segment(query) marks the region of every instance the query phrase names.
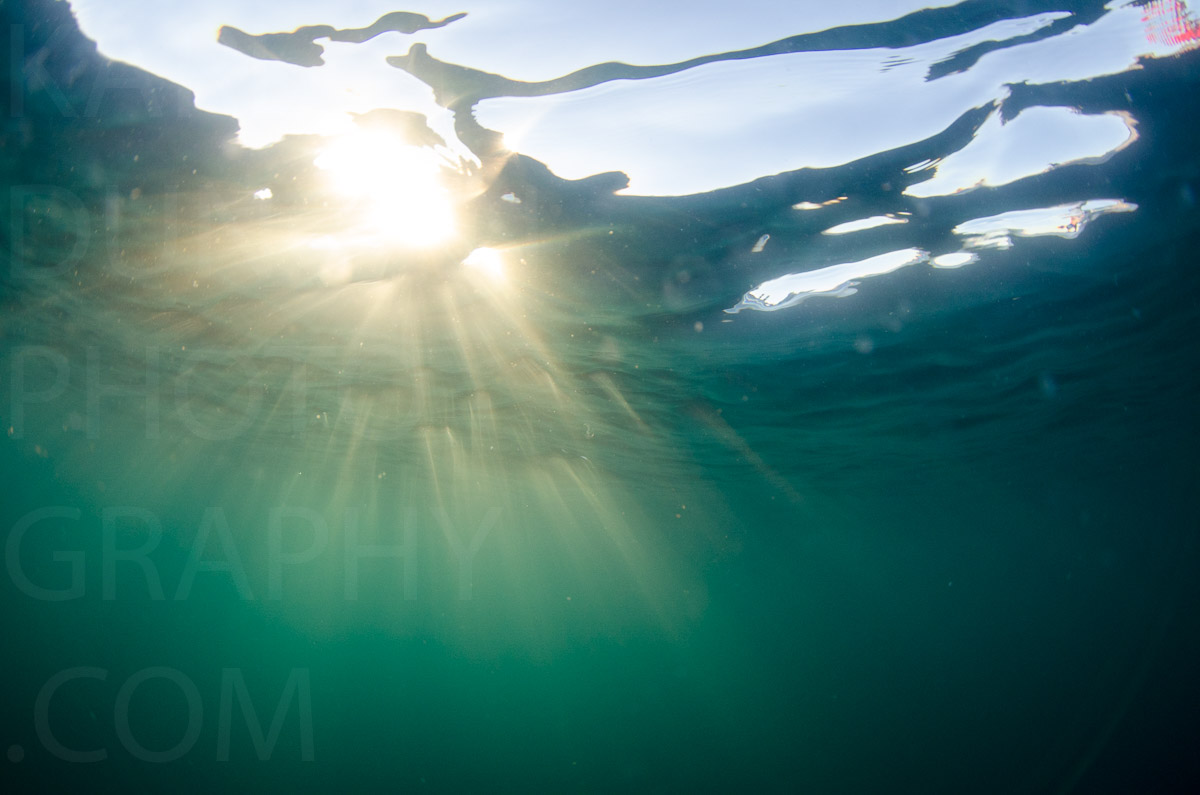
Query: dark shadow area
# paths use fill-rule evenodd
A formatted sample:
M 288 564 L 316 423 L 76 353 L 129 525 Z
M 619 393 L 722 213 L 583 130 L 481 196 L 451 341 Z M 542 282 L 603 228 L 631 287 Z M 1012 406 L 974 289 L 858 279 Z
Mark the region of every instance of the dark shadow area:
M 966 67 L 987 51 L 1059 35 L 1075 26 L 1090 24 L 1104 14 L 1104 3 L 1093 0 L 1060 3 L 978 2 L 971 0 L 947 8 L 925 9 L 891 21 L 839 27 L 823 31 L 791 36 L 753 48 L 700 56 L 672 64 L 638 66 L 615 62 L 593 65 L 558 78 L 536 82 L 521 81 L 433 58 L 424 44 L 414 44 L 407 55 L 388 57 L 388 63 L 417 77 L 432 87 L 438 103 L 457 112 L 469 110 L 474 104 L 486 98 L 543 96 L 580 90 L 615 80 L 640 80 L 674 74 L 709 63 L 750 59 L 782 54 L 836 50 L 904 48 L 970 32 L 1007 19 L 1059 11 L 1070 15 L 1034 33 L 1002 42 L 990 42 L 962 53 L 951 65 L 930 73 L 930 80 Z
M 351 43 L 362 43 L 388 32 L 411 34 L 419 31 L 440 28 L 467 15 L 462 12 L 438 21 L 431 21 L 427 16 L 406 12 L 390 12 L 365 28 L 337 29 L 327 25 L 305 26 L 289 33 L 250 34 L 231 26 L 223 26 L 218 33 L 218 42 L 249 56 L 261 60 L 275 60 L 305 67 L 322 66 L 324 48 L 316 43 L 317 39 Z

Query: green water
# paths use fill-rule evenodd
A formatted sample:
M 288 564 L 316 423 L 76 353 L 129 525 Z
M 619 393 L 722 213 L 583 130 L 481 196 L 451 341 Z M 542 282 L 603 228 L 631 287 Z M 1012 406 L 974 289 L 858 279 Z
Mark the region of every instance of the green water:
M 478 208 L 471 234 L 504 252 L 504 278 L 493 281 L 458 264 L 476 245 L 461 239 L 420 254 L 325 244 L 360 220 L 317 189 L 304 139 L 257 154 L 229 155 L 225 120 L 196 112 L 138 117 L 119 93 L 100 115 L 63 113 L 53 93 L 10 68 L 9 85 L 22 90 L 3 141 L 9 208 L 0 296 L 0 454 L 7 575 L 3 584 L 3 775 L 18 791 L 843 792 L 1178 792 L 1193 776 L 1197 588 L 1196 250 L 1195 59 L 1186 55 L 1092 86 L 1105 97 L 1129 90 L 1148 146 L 1104 168 L 1028 180 L 1011 190 L 929 204 L 936 220 L 907 237 L 932 250 L 962 218 L 1111 194 L 1138 203 L 1138 212 L 1098 220 L 1077 238 L 1030 238 L 974 268 L 898 270 L 844 299 L 818 297 L 781 312 L 723 313 L 766 274 L 745 251 L 765 228 L 791 254 L 816 239 L 791 210 L 790 181 L 677 200 L 624 198 L 558 181 L 519 161 L 491 189 L 528 190 L 521 210 Z M 66 18 L 58 3 L 4 4 L 26 47 L 45 46 L 64 101 L 83 108 L 89 89 L 58 70 L 98 62 L 77 36 L 45 44 Z M 829 172 L 865 209 L 881 202 L 876 172 L 891 168 L 885 152 L 878 164 Z M 927 146 L 949 146 L 979 126 L 970 113 Z M 273 183 L 271 203 L 252 196 Z

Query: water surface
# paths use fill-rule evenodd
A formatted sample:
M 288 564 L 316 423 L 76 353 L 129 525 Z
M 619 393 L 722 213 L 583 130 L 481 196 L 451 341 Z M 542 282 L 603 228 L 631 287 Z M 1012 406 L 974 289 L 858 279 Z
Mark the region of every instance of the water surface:
M 0 5 L 13 34 L 1 165 L 7 183 L 0 321 L 6 552 L 4 732 L 8 773 L 28 791 L 276 789 L 446 791 L 1176 792 L 1194 776 L 1196 455 L 1197 20 L 1184 2 L 817 6 L 580 7 L 568 21 L 557 8 L 218 3 L 187 10 L 143 3 L 28 0 Z

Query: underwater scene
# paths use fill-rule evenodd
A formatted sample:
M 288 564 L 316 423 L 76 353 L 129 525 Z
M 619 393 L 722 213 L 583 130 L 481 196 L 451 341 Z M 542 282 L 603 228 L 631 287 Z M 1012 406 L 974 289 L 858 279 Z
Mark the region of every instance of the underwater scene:
M 0 0 L 6 82 L 0 149 L 0 522 L 6 561 L 0 584 L 0 789 L 6 792 L 439 792 L 1190 793 L 1200 780 L 1200 376 L 1200 6 L 1180 0 L 598 2 L 326 0 Z

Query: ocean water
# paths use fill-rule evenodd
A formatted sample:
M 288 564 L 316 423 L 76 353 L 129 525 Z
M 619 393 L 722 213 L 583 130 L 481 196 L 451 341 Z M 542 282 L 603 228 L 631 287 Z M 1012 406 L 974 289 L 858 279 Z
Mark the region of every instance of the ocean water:
M 836 10 L 815 4 L 584 5 L 570 14 L 548 3 L 398 9 L 373 3 L 153 4 L 2 0 L 6 37 L 0 285 L 0 525 L 5 537 L 0 781 L 8 792 L 462 792 L 1165 793 L 1190 791 L 1198 776 L 1197 397 L 1200 20 L 1183 1 L 871 4 Z

